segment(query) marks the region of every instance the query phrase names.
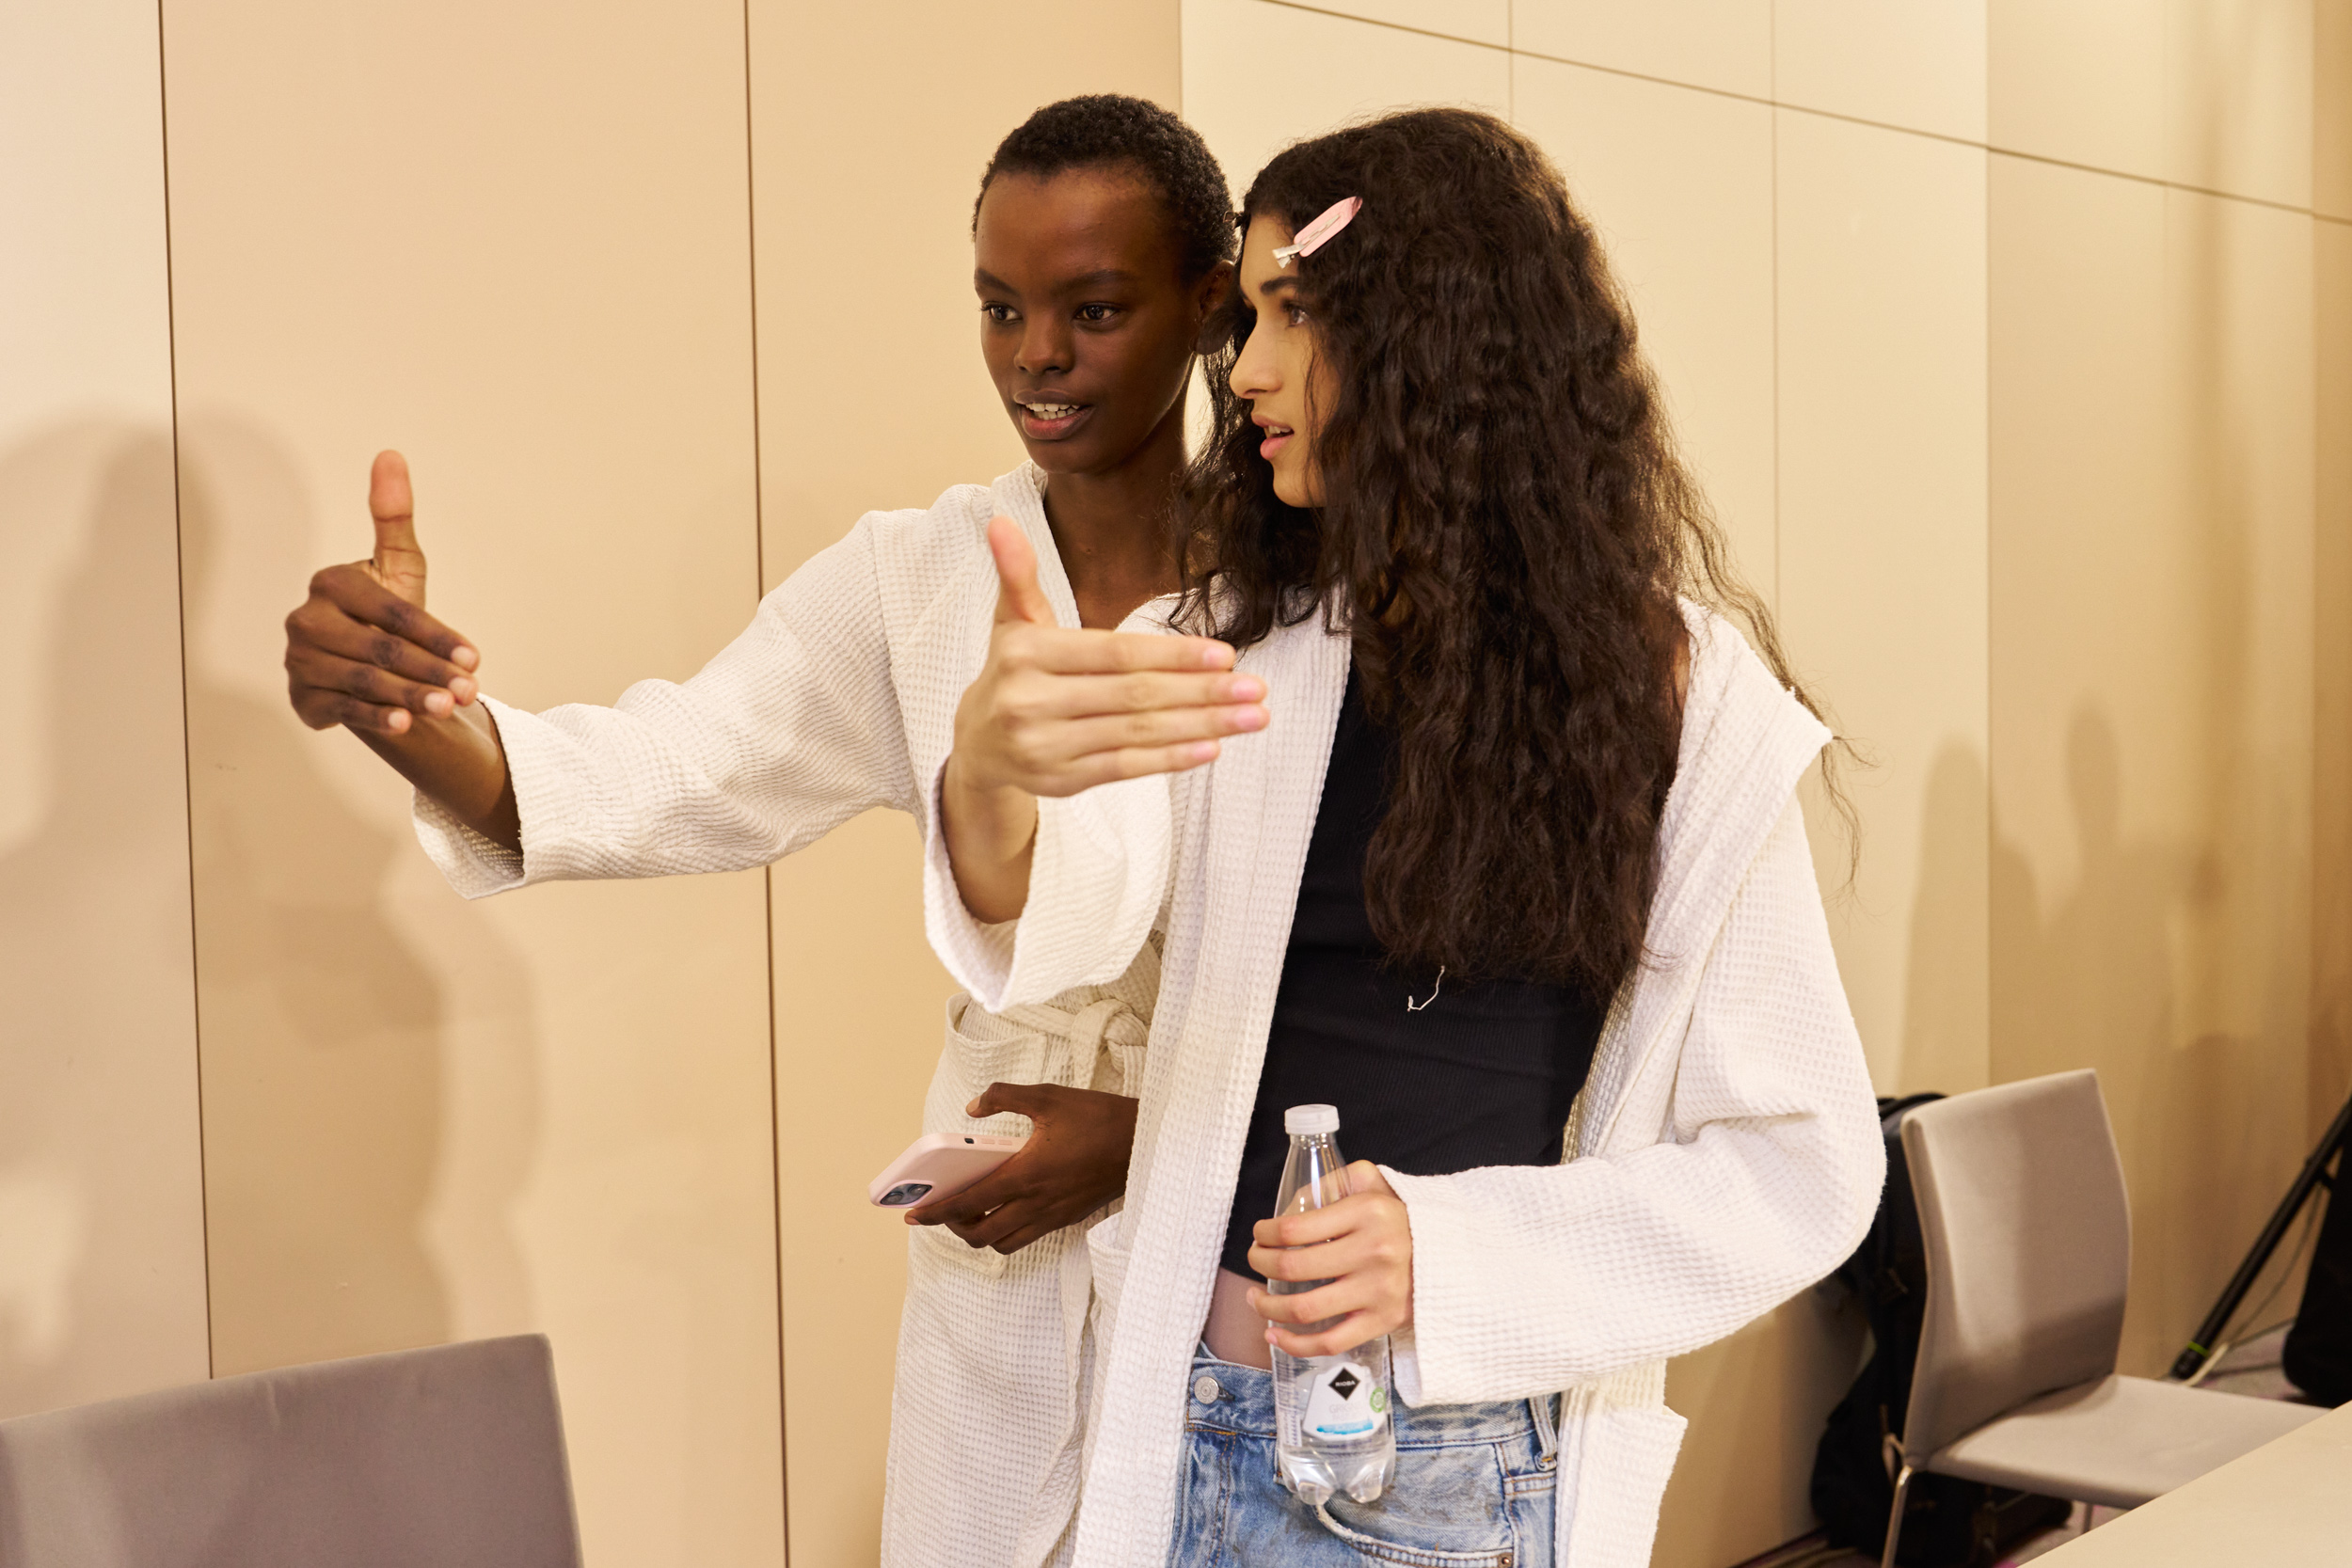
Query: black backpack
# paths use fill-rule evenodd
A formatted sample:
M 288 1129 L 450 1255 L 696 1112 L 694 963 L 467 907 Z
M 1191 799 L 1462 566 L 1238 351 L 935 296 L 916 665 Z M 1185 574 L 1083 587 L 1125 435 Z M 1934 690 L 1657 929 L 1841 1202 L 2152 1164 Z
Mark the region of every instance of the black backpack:
M 1886 1182 L 1872 1227 L 1853 1255 L 1831 1276 L 1855 1292 L 1867 1315 L 1873 1341 L 1870 1357 L 1840 1403 L 1832 1412 L 1817 1449 L 1809 1497 L 1831 1544 L 1878 1556 L 1883 1547 L 1899 1461 L 1893 1440 L 1900 1438 L 1919 1342 L 1927 1287 L 1924 1242 L 1899 1134 L 1902 1119 L 1913 1108 L 1943 1097 L 1928 1093 L 1878 1101 L 1886 1149 Z M 1942 1476 L 1919 1473 L 1910 1483 L 1896 1560 L 1903 1568 L 1988 1568 L 2012 1544 L 2036 1531 L 2064 1522 L 2072 1510 L 2068 1501 Z

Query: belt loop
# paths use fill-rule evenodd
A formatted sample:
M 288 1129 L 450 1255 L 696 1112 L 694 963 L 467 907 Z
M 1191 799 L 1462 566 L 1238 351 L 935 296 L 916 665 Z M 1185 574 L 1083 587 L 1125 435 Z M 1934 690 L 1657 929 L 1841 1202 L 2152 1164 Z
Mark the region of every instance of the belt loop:
M 1561 1396 L 1555 1393 L 1531 1398 L 1528 1402 L 1538 1439 L 1540 1463 L 1548 1466 L 1555 1461 L 1558 1449 L 1558 1427 L 1557 1411 Z

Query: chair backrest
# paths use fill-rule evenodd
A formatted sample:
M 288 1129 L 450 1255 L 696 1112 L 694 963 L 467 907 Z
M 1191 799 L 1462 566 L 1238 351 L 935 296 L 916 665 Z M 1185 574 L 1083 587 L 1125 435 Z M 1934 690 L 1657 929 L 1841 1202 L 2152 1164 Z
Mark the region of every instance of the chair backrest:
M 2129 1213 L 2122 1168 L 2094 1072 L 2081 1069 L 1965 1093 L 1918 1107 L 1904 1121 L 1901 1134 L 1926 1245 L 1928 1286 L 1920 1342 L 1903 1434 L 1906 1452 L 1919 1462 L 1990 1419 L 2039 1395 L 2110 1374 L 2116 1366 L 2129 1272 Z
M 284 1369 L 0 1422 L 0 1568 L 579 1568 L 579 1547 L 549 1349 L 544 1337 L 525 1336 Z

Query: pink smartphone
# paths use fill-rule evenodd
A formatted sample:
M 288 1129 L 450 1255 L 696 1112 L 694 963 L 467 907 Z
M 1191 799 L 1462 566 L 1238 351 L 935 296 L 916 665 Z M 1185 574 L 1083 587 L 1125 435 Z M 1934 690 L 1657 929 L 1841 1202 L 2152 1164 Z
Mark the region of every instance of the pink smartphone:
M 928 1133 L 917 1139 L 868 1184 L 869 1199 L 875 1206 L 907 1208 L 934 1197 L 945 1198 L 978 1180 L 1025 1145 L 1026 1137 Z

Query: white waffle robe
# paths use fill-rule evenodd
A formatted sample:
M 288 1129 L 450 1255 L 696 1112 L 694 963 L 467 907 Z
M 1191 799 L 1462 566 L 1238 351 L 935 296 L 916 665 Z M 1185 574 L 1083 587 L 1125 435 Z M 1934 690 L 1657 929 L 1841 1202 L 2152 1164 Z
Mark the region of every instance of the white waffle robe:
M 422 845 L 459 893 L 477 897 L 538 881 L 736 870 L 771 863 L 875 805 L 909 812 L 930 839 L 935 780 L 950 748 L 956 704 L 983 664 L 998 591 L 984 530 L 998 511 L 1021 522 L 1039 556 L 1041 582 L 1062 625 L 1078 626 L 1076 608 L 1041 509 L 1041 472 L 1026 465 L 988 486 L 956 486 L 929 509 L 872 514 L 764 598 L 751 626 L 689 682 L 639 682 L 612 707 L 571 705 L 533 715 L 485 698 L 498 722 L 520 807 L 522 854 L 505 852 L 420 796 L 415 817 Z M 1081 1227 L 1072 1227 L 1008 1257 L 968 1247 L 942 1227 L 912 1229 L 882 1531 L 884 1564 L 1031 1568 L 1052 1557 L 1075 1509 L 1090 1279 Z M 1053 1082 L 1136 1095 L 1156 974 L 1155 953 L 1139 929 L 1098 981 L 1054 989 L 991 1014 L 956 998 L 922 1122 L 928 1132 L 1021 1131 L 1022 1118 L 966 1119 L 961 1108 L 991 1082 Z M 929 1049 L 912 1040 L 863 1042 L 867 1049 Z M 818 1268 L 816 1260 L 786 1258 L 785 1268 Z

